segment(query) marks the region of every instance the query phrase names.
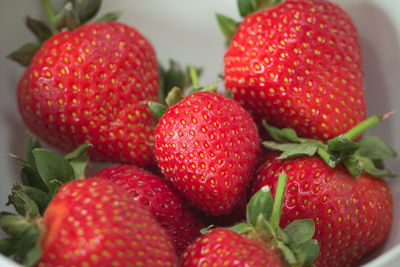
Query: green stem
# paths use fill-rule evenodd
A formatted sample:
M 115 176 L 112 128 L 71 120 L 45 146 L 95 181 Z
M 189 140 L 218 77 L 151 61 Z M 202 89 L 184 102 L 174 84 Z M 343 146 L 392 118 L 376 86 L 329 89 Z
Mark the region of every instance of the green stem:
M 335 167 L 335 165 L 331 159 L 331 155 L 325 148 L 321 147 L 319 147 L 317 151 L 317 153 L 324 161 L 325 162 L 331 167 Z
M 287 174 L 283 172 L 279 174 L 278 178 L 277 187 L 276 191 L 271 215 L 270 219 L 270 223 L 273 230 L 275 231 L 278 229 L 282 210 L 283 201 L 285 193 L 287 180 Z
M 196 69 L 192 66 L 189 67 L 189 72 L 193 87 L 196 88 L 200 87 L 199 86 L 198 75 Z
M 55 31 L 54 26 L 54 21 L 55 13 L 52 6 L 50 2 L 50 0 L 41 0 L 43 1 L 43 5 L 49 21 L 51 30 L 54 32 Z
M 353 140 L 358 136 L 367 130 L 373 127 L 379 123 L 383 120 L 387 119 L 390 116 L 396 112 L 394 111 L 381 115 L 376 115 L 369 118 L 365 120 L 358 124 L 347 132 L 344 134 L 351 140 Z

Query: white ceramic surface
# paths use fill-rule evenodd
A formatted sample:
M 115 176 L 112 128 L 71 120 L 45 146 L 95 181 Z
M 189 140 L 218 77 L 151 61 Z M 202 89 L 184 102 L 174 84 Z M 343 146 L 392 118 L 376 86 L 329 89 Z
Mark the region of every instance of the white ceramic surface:
M 206 68 L 200 82 L 207 84 L 215 81 L 218 74 L 223 72 L 224 40 L 218 29 L 214 15 L 216 11 L 239 19 L 235 0 L 167 0 L 104 0 L 100 14 L 113 10 L 123 10 L 124 13 L 120 20 L 138 29 L 153 43 L 160 61 L 165 64 L 171 57 L 184 64 L 192 63 Z M 400 0 L 336 0 L 352 17 L 358 29 L 363 52 L 366 96 L 369 115 L 399 109 L 400 91 L 400 17 L 397 13 L 400 9 Z M 16 84 L 24 69 L 4 57 L 25 41 L 33 41 L 34 37 L 25 27 L 22 21 L 22 14 L 28 14 L 36 18 L 44 17 L 39 0 L 0 0 L 0 150 L 0 206 L 2 210 L 12 183 L 17 179 L 20 168 L 6 156 L 10 152 L 23 156 L 27 137 L 27 131 L 21 120 L 16 107 Z M 400 180 L 390 181 L 395 203 L 393 228 L 390 237 L 381 248 L 370 256 L 365 264 L 369 267 L 400 266 Z M 381 136 L 400 153 L 400 113 L 388 120 L 382 123 L 379 129 L 373 129 L 368 133 Z M 388 161 L 387 166 L 396 173 L 400 173 L 400 159 Z M 0 255 L 0 267 L 10 267 L 16 265 Z M 56 0 L 59 4 L 64 1 Z

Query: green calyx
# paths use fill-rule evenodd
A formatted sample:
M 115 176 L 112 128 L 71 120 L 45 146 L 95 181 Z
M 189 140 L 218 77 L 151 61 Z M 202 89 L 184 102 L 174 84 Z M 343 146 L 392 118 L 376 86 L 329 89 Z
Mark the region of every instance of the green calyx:
M 88 164 L 87 150 L 89 146 L 86 144 L 81 146 L 72 152 L 63 157 L 51 151 L 42 148 L 35 136 L 31 135 L 28 141 L 26 151 L 26 160 L 22 159 L 14 155 L 9 155 L 22 166 L 21 175 L 21 179 L 22 183 L 15 183 L 12 188 L 8 204 L 12 204 L 18 214 L 13 214 L 4 212 L 0 214 L 0 227 L 8 236 L 7 238 L 0 240 L 0 253 L 8 256 L 12 256 L 16 261 L 28 266 L 33 266 L 40 258 L 41 254 L 40 243 L 45 231 L 44 226 L 41 219 L 48 205 L 53 197 L 61 186 L 71 181 L 84 178 L 84 174 Z
M 364 172 L 376 177 L 395 177 L 396 175 L 389 171 L 385 171 L 383 161 L 384 159 L 396 157 L 397 153 L 383 140 L 376 136 L 366 136 L 356 142 L 352 140 L 390 116 L 394 113 L 392 112 L 381 115 L 375 115 L 363 121 L 345 133 L 329 140 L 325 144 L 321 141 L 312 139 L 298 137 L 295 131 L 289 128 L 279 129 L 263 122 L 265 128 L 275 141 L 265 141 L 261 143 L 269 149 L 283 152 L 276 158 L 283 159 L 297 157 L 319 155 L 331 168 L 340 165 L 346 167 L 352 177 L 357 177 Z
M 315 231 L 315 227 L 314 222 L 310 219 L 305 219 L 293 221 L 284 228 L 279 227 L 279 223 L 281 215 L 283 201 L 286 189 L 287 177 L 285 173 L 281 173 L 278 178 L 277 187 L 274 200 L 271 194 L 269 186 L 265 186 L 252 196 L 246 208 L 246 215 L 247 221 L 240 223 L 229 228 L 231 230 L 248 237 L 258 237 L 271 244 L 280 250 L 287 266 L 297 267 L 298 266 L 312 266 L 312 263 L 319 254 L 319 246 L 317 241 L 312 238 Z M 210 228 L 207 228 L 202 231 L 203 234 L 212 229 Z
M 274 6 L 282 2 L 282 0 L 238 0 L 237 3 L 240 14 L 243 19 L 248 15 L 263 9 Z M 234 19 L 216 12 L 216 17 L 218 25 L 221 31 L 227 40 L 228 45 L 236 32 L 241 22 L 238 22 Z
M 72 0 L 67 0 L 62 9 L 57 12 L 54 10 L 50 0 L 42 0 L 42 4 L 47 17 L 47 22 L 43 22 L 25 15 L 25 23 L 29 30 L 38 38 L 38 43 L 27 43 L 8 55 L 7 57 L 25 67 L 28 67 L 35 53 L 40 49 L 43 42 L 50 38 L 53 34 L 67 30 L 73 30 L 93 19 L 99 11 L 102 0 L 82 0 L 78 1 Z M 122 14 L 121 10 L 120 11 L 107 13 L 95 20 L 95 22 L 116 21 Z
M 0 214 L 0 226 L 2 229 L 8 236 L 7 238 L 0 240 L 0 253 L 9 257 L 13 257 L 15 261 L 21 263 L 25 266 L 34 266 L 36 262 L 40 259 L 42 252 L 40 242 L 44 234 L 44 226 L 39 215 L 32 217 L 28 215 L 26 216 L 16 215 L 5 213 Z
M 29 138 L 26 150 L 26 161 L 17 156 L 12 154 L 9 155 L 22 166 L 21 175 L 22 184 L 16 183 L 13 187 L 13 193 L 11 199 L 16 209 L 21 215 L 25 215 L 24 208 L 18 204 L 20 202 L 18 197 L 13 198 L 14 192 L 22 192 L 34 200 L 39 200 L 38 205 L 41 211 L 48 204 L 40 202 L 51 199 L 62 185 L 70 181 L 81 179 L 84 175 L 85 170 L 88 164 L 87 150 L 89 145 L 87 144 L 82 145 L 72 152 L 64 156 L 64 157 L 52 151 L 42 148 L 39 142 L 35 136 L 31 135 Z M 43 197 L 47 194 L 47 198 Z
M 203 92 L 217 92 L 219 80 L 209 85 L 204 87 L 200 87 L 198 79 L 199 71 L 201 74 L 202 69 L 191 66 L 188 67 L 186 72 L 182 72 L 175 61 L 170 61 L 170 69 L 168 72 L 164 71 L 161 71 L 162 76 L 163 84 L 160 89 L 159 98 L 161 98 L 158 102 L 150 101 L 148 105 L 151 111 L 157 118 L 161 118 L 165 113 L 168 108 L 173 106 L 185 98 L 184 90 L 187 86 L 191 85 L 195 88 L 189 90 L 188 94 L 190 94 L 202 91 Z M 167 86 L 173 86 L 166 90 Z M 162 97 L 166 95 L 164 99 Z
M 195 71 L 197 76 L 201 76 L 203 69 L 199 67 L 187 66 L 184 69 L 177 61 L 170 59 L 168 68 L 166 68 L 161 64 L 159 64 L 160 76 L 160 86 L 158 96 L 158 101 L 162 104 L 166 104 L 165 100 L 168 94 L 172 89 L 172 88 L 176 87 L 184 89 L 188 87 L 193 83 L 192 78 L 191 72 Z

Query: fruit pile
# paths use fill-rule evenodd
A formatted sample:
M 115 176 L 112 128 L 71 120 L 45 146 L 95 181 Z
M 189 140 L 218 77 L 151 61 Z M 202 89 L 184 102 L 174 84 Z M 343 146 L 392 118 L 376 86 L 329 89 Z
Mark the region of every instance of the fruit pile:
M 116 21 L 120 13 L 110 13 L 92 21 L 100 7 L 101 0 L 68 1 L 61 11 L 55 13 L 49 0 L 43 0 L 49 23 L 26 17 L 26 24 L 38 38 L 40 44 L 28 43 L 8 56 L 27 67 L 17 86 L 17 101 L 20 114 L 30 132 L 25 159 L 11 155 L 22 167 L 20 180 L 12 186 L 8 204 L 14 206 L 16 213 L 1 212 L 0 226 L 8 237 L 0 241 L 0 252 L 27 266 L 356 266 L 369 253 L 381 245 L 390 233 L 393 214 L 392 193 L 384 178 L 396 176 L 384 168 L 383 159 L 397 156 L 395 151 L 378 136 L 363 136 L 364 132 L 390 116 L 392 112 L 366 118 L 361 51 L 356 29 L 347 13 L 337 5 L 325 0 L 237 0 L 243 21 L 239 22 L 217 13 L 218 24 L 227 41 L 222 79 L 202 87 L 197 80 L 201 70 L 192 66 L 182 69 L 177 62 L 171 60 L 169 70 L 160 65 L 152 45 L 137 29 Z M 62 155 L 41 147 L 41 142 L 66 154 Z M 98 162 L 106 162 L 109 166 L 93 171 Z M 216 88 L 222 81 L 225 87 L 225 94 Z

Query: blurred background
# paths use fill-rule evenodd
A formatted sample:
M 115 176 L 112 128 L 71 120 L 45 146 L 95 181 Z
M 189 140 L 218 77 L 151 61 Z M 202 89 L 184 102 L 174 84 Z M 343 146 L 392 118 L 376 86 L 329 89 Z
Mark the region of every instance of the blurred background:
M 200 80 L 203 85 L 214 82 L 223 71 L 224 39 L 218 28 L 215 16 L 217 12 L 239 19 L 235 0 L 167 0 L 104 0 L 99 15 L 116 10 L 123 10 L 120 21 L 136 28 L 152 42 L 160 62 L 166 65 L 171 57 L 184 65 L 191 64 L 204 67 L 204 72 Z M 350 15 L 358 29 L 363 53 L 366 97 L 369 116 L 399 109 L 400 91 L 400 17 L 397 13 L 400 9 L 400 1 L 390 0 L 336 0 Z M 35 37 L 28 31 L 23 22 L 24 13 L 34 18 L 46 18 L 39 0 L 0 0 L 0 130 L 0 168 L 1 172 L 0 195 L 0 206 L 7 202 L 7 196 L 12 183 L 18 178 L 19 168 L 8 156 L 9 152 L 19 155 L 24 155 L 27 138 L 27 131 L 18 114 L 16 102 L 16 85 L 24 69 L 15 63 L 6 59 L 6 55 L 28 41 L 35 41 Z M 400 153 L 400 111 L 375 129 L 370 130 L 368 134 L 380 135 Z M 400 242 L 400 181 L 390 181 L 396 203 L 395 212 L 395 222 L 391 236 L 381 251 L 386 251 Z M 396 159 L 388 162 L 387 166 L 394 172 L 400 173 L 400 160 Z M 54 7 L 61 7 L 64 0 L 54 0 Z M 397 254 L 400 254 L 400 248 L 397 246 Z

